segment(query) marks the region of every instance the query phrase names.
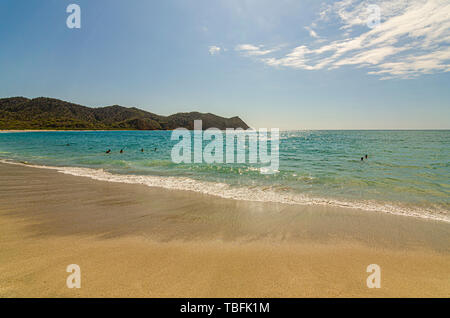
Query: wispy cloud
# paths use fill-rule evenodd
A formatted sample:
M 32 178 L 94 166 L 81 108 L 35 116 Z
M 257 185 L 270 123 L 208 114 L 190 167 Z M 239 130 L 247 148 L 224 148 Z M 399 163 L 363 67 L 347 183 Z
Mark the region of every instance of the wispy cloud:
M 242 44 L 237 46 L 236 46 L 235 50 L 244 54 L 248 56 L 261 56 L 269 54 L 274 52 L 278 50 L 277 48 L 269 49 L 265 49 L 261 46 L 257 46 L 249 44 Z
M 318 39 L 320 38 L 317 34 L 315 30 L 311 27 L 307 27 L 309 26 L 305 27 L 305 28 L 309 33 L 309 35 L 313 38 Z
M 316 22 L 306 28 L 312 38 L 319 39 L 314 28 L 326 29 L 326 26 L 338 24 L 341 35 L 329 40 L 315 41 L 311 44 L 305 44 L 292 48 L 283 55 L 276 56 L 272 54 L 275 50 L 247 44 L 239 50 L 249 56 L 255 56 L 268 65 L 275 66 L 309 70 L 334 69 L 345 66 L 364 67 L 368 68 L 368 74 L 377 75 L 382 79 L 399 78 L 412 78 L 425 74 L 450 71 L 450 0 L 385 0 L 379 1 L 357 0 L 343 0 L 327 6 L 318 14 L 319 18 Z M 381 10 L 381 23 L 372 29 L 367 26 L 369 15 L 369 5 L 377 4 Z
M 210 55 L 215 55 L 219 53 L 220 53 L 221 49 L 220 47 L 216 46 L 209 46 L 209 50 L 208 50 Z

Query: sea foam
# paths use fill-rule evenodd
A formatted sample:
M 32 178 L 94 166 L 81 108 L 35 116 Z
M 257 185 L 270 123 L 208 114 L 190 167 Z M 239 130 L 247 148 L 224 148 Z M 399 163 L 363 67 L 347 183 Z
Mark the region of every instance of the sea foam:
M 29 164 L 25 162 L 17 162 L 0 159 L 0 162 L 4 163 L 58 171 L 60 173 L 81 177 L 87 177 L 96 180 L 109 182 L 133 184 L 139 184 L 172 190 L 191 191 L 223 198 L 228 199 L 259 202 L 268 202 L 295 205 L 316 205 L 333 207 L 357 209 L 367 211 L 388 213 L 396 215 L 407 216 L 450 223 L 450 219 L 446 210 L 439 208 L 428 208 L 407 207 L 392 203 L 383 203 L 371 200 L 362 201 L 346 201 L 334 199 L 316 197 L 312 197 L 298 193 L 294 193 L 286 191 L 278 191 L 270 187 L 234 187 L 224 183 L 205 181 L 200 181 L 185 177 L 136 175 L 114 174 L 102 169 L 98 169 L 79 167 L 62 167 L 35 165 Z

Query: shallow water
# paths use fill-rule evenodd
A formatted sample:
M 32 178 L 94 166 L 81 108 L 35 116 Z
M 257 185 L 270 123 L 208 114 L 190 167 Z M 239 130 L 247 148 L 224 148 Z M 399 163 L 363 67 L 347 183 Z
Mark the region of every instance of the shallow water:
M 234 199 L 280 202 L 298 204 L 320 204 L 352 207 L 398 214 L 403 214 L 449 221 L 450 197 L 450 131 L 286 131 L 280 133 L 280 165 L 278 174 L 266 175 L 260 173 L 261 164 L 174 164 L 171 159 L 171 149 L 178 141 L 171 141 L 171 131 L 80 132 L 48 132 L 0 133 L 0 158 L 19 162 L 56 167 L 66 167 L 61 171 L 71 174 L 89 176 L 97 179 L 118 182 L 140 183 L 168 188 L 191 190 Z M 368 160 L 359 160 L 368 153 Z M 110 154 L 104 153 L 108 149 L 112 150 Z M 119 154 L 121 148 L 125 153 Z

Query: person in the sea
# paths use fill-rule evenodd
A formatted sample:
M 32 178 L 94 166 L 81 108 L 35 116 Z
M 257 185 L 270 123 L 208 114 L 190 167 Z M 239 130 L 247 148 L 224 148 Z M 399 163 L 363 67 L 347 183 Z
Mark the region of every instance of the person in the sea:
M 361 157 L 361 161 L 365 160 L 364 159 L 364 157 Z
M 142 147 L 141 152 L 144 152 L 144 149 Z
M 366 159 L 368 159 L 368 155 L 366 153 L 365 158 Z
M 108 149 L 106 152 L 108 155 L 111 151 L 111 149 Z
M 155 153 L 157 150 L 156 146 L 154 149 Z
M 123 153 L 123 149 L 122 150 L 121 148 L 120 153 Z

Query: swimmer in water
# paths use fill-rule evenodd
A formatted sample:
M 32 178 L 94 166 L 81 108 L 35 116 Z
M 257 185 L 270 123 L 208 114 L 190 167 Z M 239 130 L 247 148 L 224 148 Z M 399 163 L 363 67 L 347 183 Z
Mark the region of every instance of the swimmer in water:
M 142 147 L 141 152 L 144 152 L 144 149 Z
M 366 159 L 368 159 L 368 155 L 366 153 L 365 158 Z
M 106 152 L 108 155 L 111 151 L 111 149 L 108 149 Z
M 364 159 L 364 157 L 361 157 L 361 161 L 365 160 Z
M 123 153 L 123 149 L 121 149 L 120 151 L 121 155 Z

